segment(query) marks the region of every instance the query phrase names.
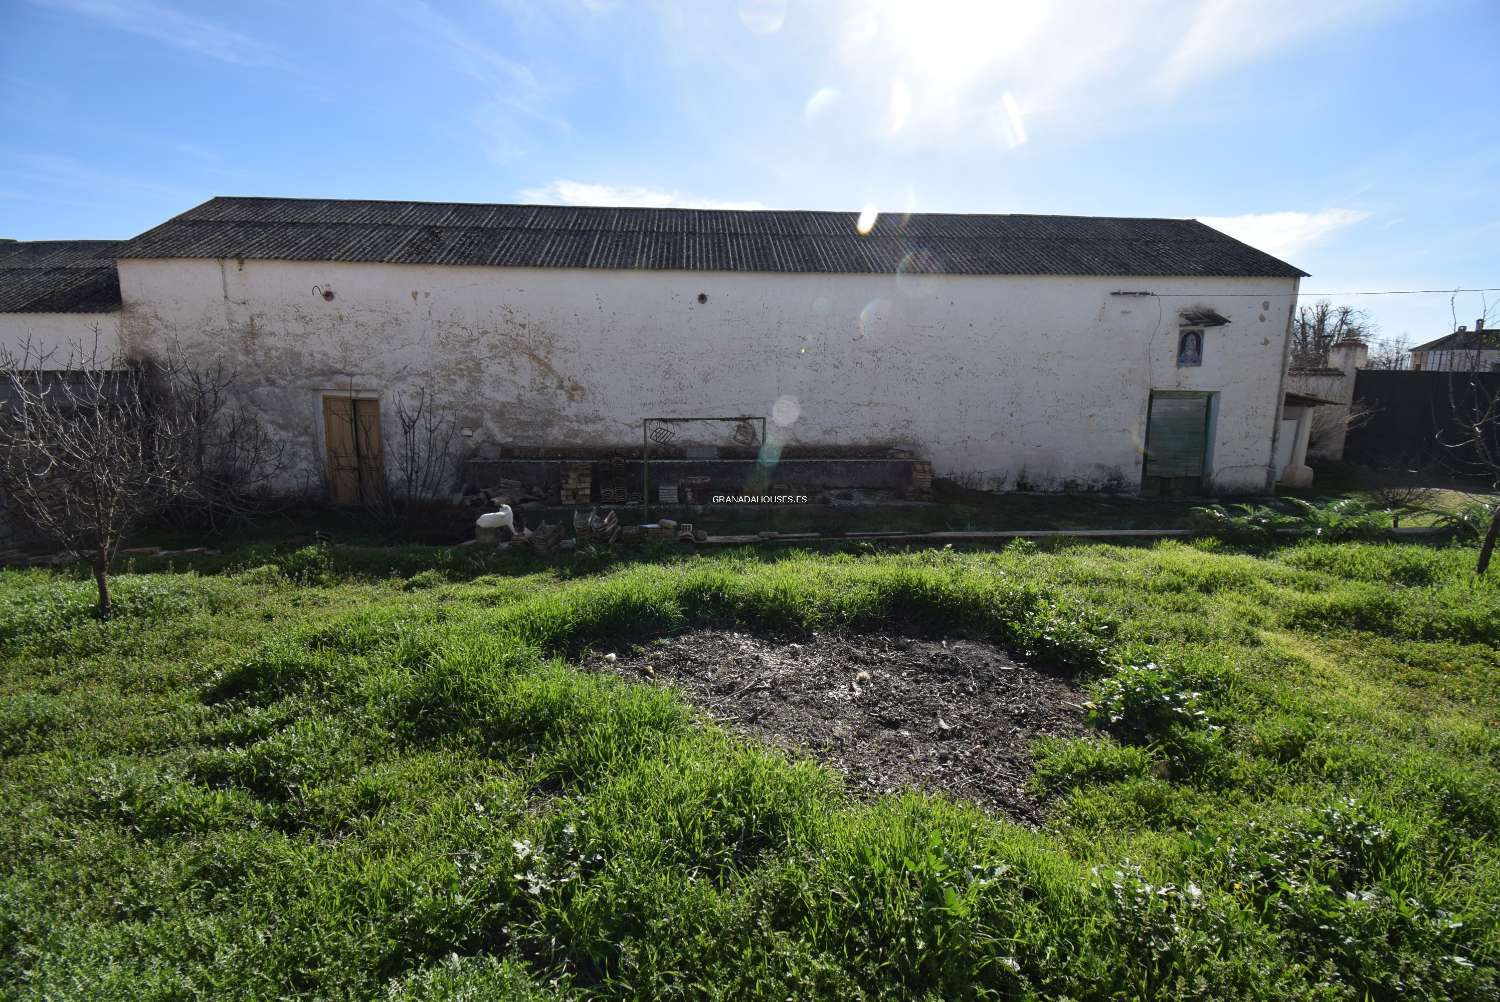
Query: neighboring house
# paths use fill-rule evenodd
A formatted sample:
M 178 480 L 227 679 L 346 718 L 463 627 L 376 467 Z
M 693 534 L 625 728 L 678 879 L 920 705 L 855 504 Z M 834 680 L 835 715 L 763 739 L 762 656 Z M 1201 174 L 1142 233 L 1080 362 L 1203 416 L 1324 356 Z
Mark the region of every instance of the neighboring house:
M 354 421 L 373 423 L 355 463 L 374 465 L 395 438 L 395 403 L 426 391 L 478 456 L 640 454 L 644 418 L 749 415 L 769 418 L 762 456 L 916 454 L 937 473 L 994 488 L 1095 489 L 1229 493 L 1266 491 L 1281 471 L 1277 450 L 1289 325 L 1302 271 L 1193 220 L 893 214 L 864 229 L 854 213 L 600 208 L 217 197 L 123 244 L 118 253 L 125 345 L 132 356 L 180 349 L 201 362 L 222 355 L 239 371 L 238 387 L 289 449 L 297 472 L 345 483 L 328 443 L 348 441 Z
M 112 365 L 118 352 L 121 298 L 114 258 L 116 240 L 30 241 L 0 240 L 0 354 L 32 368 L 50 370 L 63 369 L 85 364 Z
M 1452 333 L 1410 349 L 1413 371 L 1444 371 L 1483 372 L 1500 371 L 1500 330 L 1486 330 L 1484 318 L 1479 318 L 1471 332 L 1466 326 L 1460 326 Z

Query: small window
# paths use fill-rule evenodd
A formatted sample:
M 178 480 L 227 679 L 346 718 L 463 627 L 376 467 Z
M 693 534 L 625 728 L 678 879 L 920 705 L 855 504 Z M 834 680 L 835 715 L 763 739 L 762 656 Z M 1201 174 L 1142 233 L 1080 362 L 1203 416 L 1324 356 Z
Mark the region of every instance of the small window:
M 1201 366 L 1203 357 L 1204 339 L 1204 332 L 1200 329 L 1182 329 L 1179 335 L 1177 362 L 1177 367 L 1192 367 Z

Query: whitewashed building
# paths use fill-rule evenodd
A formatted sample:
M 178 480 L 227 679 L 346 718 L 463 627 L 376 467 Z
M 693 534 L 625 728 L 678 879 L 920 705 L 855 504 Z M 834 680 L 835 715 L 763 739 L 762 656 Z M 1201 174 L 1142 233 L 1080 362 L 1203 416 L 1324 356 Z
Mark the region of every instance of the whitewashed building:
M 867 227 L 853 213 L 591 208 L 217 197 L 121 245 L 118 255 L 123 347 L 135 358 L 177 349 L 202 360 L 222 355 L 239 371 L 239 390 L 288 446 L 297 472 L 322 478 L 337 496 L 347 471 L 329 454 L 357 415 L 379 429 L 355 464 L 379 464 L 397 401 L 424 393 L 461 426 L 465 449 L 485 459 L 609 456 L 641 452 L 644 419 L 738 416 L 767 419 L 752 444 L 764 465 L 799 457 L 840 461 L 900 455 L 930 461 L 933 474 L 995 489 L 1079 489 L 1220 494 L 1265 492 L 1300 456 L 1279 445 L 1289 325 L 1302 271 L 1195 221 L 1044 216 L 882 215 Z
M 114 260 L 117 241 L 87 240 L 19 241 L 0 238 L 0 357 L 36 368 L 59 369 L 83 365 L 110 365 L 118 355 L 121 305 L 120 291 Z
M 1472 331 L 1462 324 L 1452 333 L 1410 349 L 1412 371 L 1489 372 L 1500 372 L 1500 330 L 1485 330 L 1485 318 L 1481 317 L 1476 322 Z

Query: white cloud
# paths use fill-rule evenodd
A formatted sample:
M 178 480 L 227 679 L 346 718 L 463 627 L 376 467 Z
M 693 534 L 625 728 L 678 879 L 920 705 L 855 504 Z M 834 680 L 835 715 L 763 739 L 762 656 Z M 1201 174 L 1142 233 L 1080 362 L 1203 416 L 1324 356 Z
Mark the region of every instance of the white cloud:
M 1369 212 L 1343 208 L 1330 208 L 1315 212 L 1289 211 L 1216 217 L 1200 215 L 1199 221 L 1277 257 L 1289 260 L 1336 231 L 1358 223 L 1370 217 Z
M 755 209 L 766 208 L 761 202 L 750 200 L 720 200 L 647 186 L 617 185 L 581 182 L 567 179 L 557 179 L 544 186 L 520 189 L 518 196 L 528 202 L 583 206 L 633 206 L 658 208 Z
M 785 23 L 787 8 L 787 0 L 741 0 L 739 7 L 739 19 L 745 27 L 756 34 L 769 35 L 778 32 Z
M 477 84 L 480 97 L 472 112 L 478 143 L 492 161 L 505 164 L 540 149 L 546 136 L 571 135 L 572 123 L 552 109 L 557 89 L 544 83 L 529 65 L 510 58 L 484 42 L 483 33 L 468 28 L 425 0 L 384 0 L 385 6 L 415 29 L 416 36 L 441 52 L 455 69 Z
M 0 158 L 0 177 L 7 176 L 20 178 L 49 190 L 102 191 L 113 189 L 126 189 L 146 195 L 161 195 L 180 199 L 185 197 L 181 188 L 152 179 L 144 179 L 100 170 L 74 157 L 47 153 L 15 153 Z
M 1298 44 L 1330 36 L 1348 22 L 1382 15 L 1390 0 L 1358 5 L 1354 0 L 1329 0 L 1311 7 L 1303 0 L 1211 0 L 1195 6 L 1176 0 L 1119 0 L 1115 2 L 1003 3 L 990 0 L 845 0 L 818 28 L 828 41 L 834 74 L 827 84 L 841 93 L 840 121 L 860 123 L 863 132 L 909 148 L 1017 147 L 1019 135 L 1029 131 L 1031 140 L 1066 130 L 1090 131 L 1142 120 L 1128 111 L 1139 104 L 1169 104 L 1200 83 Z M 898 76 L 902 93 L 898 101 L 891 78 Z
M 1304 39 L 1324 35 L 1336 24 L 1351 17 L 1373 15 L 1380 4 L 1350 0 L 1323 0 L 1312 5 L 1301 0 L 1207 0 L 1193 10 L 1185 32 L 1178 23 L 1173 29 L 1181 32 L 1170 55 L 1155 78 L 1156 84 L 1173 91 L 1194 80 L 1217 74 Z
M 247 66 L 270 66 L 279 63 L 279 57 L 273 48 L 248 35 L 213 21 L 146 0 L 31 0 L 38 5 L 66 11 L 101 22 L 110 27 L 149 38 L 228 63 Z

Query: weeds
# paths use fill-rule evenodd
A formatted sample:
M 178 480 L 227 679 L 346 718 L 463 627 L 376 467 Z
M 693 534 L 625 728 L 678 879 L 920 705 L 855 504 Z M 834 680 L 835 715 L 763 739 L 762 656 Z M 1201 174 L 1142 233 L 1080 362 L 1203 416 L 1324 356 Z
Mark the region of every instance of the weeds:
M 1367 540 L 1388 537 L 1393 524 L 1390 510 L 1375 508 L 1358 499 L 1339 499 L 1311 502 L 1297 498 L 1288 498 L 1284 500 L 1297 510 L 1287 513 L 1268 506 L 1243 504 L 1226 507 L 1220 504 L 1195 507 L 1190 512 L 1190 525 L 1203 534 L 1243 546 L 1265 546 L 1280 536 L 1310 536 L 1328 541 Z
M 0 574 L 0 996 L 19 999 L 892 998 L 1490 999 L 1500 990 L 1500 856 L 1497 852 L 1500 585 L 1472 578 L 1461 550 L 1365 542 L 1331 543 L 1314 535 L 1255 557 L 1197 545 L 1014 547 L 977 553 L 755 554 L 562 568 L 545 561 L 473 560 L 442 550 L 324 547 L 224 555 L 222 575 L 121 574 L 114 622 L 89 618 L 88 582 L 38 570 Z M 1044 832 L 993 819 L 970 805 L 914 794 L 855 801 L 829 769 L 725 734 L 666 689 L 581 673 L 563 659 L 700 625 L 763 631 L 905 630 L 982 637 L 1007 646 L 1027 668 L 1076 673 L 1091 690 L 1096 734 L 1038 745 L 1035 783 L 1054 799 Z
M 1439 523 L 1452 531 L 1460 539 L 1477 541 L 1482 538 L 1487 531 L 1499 502 L 1480 499 L 1469 499 L 1453 510 L 1441 512 L 1439 516 Z

